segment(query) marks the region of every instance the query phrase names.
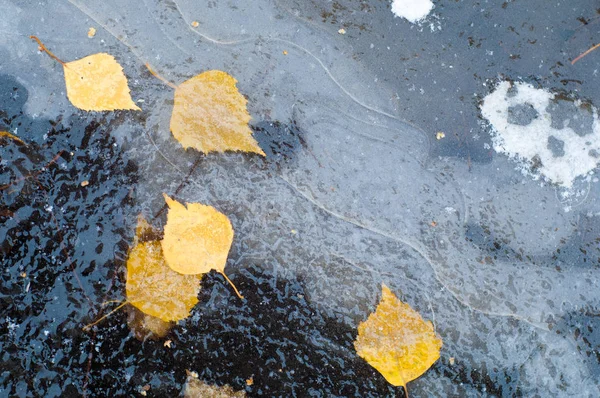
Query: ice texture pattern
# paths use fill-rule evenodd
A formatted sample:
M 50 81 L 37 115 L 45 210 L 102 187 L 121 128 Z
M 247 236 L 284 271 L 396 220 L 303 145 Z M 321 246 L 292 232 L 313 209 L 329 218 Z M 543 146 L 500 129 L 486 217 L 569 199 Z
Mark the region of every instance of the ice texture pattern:
M 468 5 L 462 2 L 436 6 L 436 17 L 421 27 L 393 17 L 389 2 L 345 0 L 336 8 L 322 1 L 263 0 L 231 2 L 181 0 L 16 2 L 0 0 L 1 126 L 30 144 L 26 149 L 9 142 L 1 147 L 2 185 L 20 179 L 13 189 L 1 191 L 0 233 L 2 273 L 0 321 L 3 371 L 0 375 L 0 396 L 135 395 L 147 384 L 151 395 L 177 396 L 189 369 L 210 383 L 228 384 L 253 396 L 391 396 L 402 394 L 356 356 L 352 345 L 357 326 L 377 305 L 382 283 L 433 323 L 444 344 L 439 362 L 408 386 L 412 396 L 600 396 L 598 356 L 600 189 L 592 170 L 568 187 L 533 178 L 502 152 L 481 104 L 507 77 L 556 91 L 562 87 L 573 101 L 599 102 L 593 63 L 567 69 L 567 56 L 587 49 L 600 35 L 595 24 L 583 24 L 576 18 L 594 13 L 586 0 L 551 6 L 542 1 Z M 236 234 L 225 271 L 248 299 L 241 303 L 218 274 L 207 275 L 191 317 L 178 323 L 169 335 L 173 348 L 169 350 L 160 342 L 136 340 L 128 330 L 125 312 L 115 314 L 87 334 L 81 327 L 93 321 L 106 300 L 124 300 L 124 266 L 139 212 L 164 225 L 163 193 L 213 206 L 230 218 Z M 174 91 L 148 72 L 145 63 L 176 85 L 206 70 L 221 69 L 236 78 L 239 91 L 247 97 L 253 133 L 267 156 L 232 153 L 204 155 L 181 147 L 168 132 Z M 35 34 L 60 58 L 68 62 L 98 52 L 111 53 L 124 68 L 134 101 L 143 112 L 87 113 L 75 109 L 66 99 L 62 66 L 36 49 L 30 35 Z M 515 125 L 532 116 L 527 106 L 516 109 Z M 547 143 L 556 154 L 561 152 L 560 142 Z M 93 38 L 86 37 L 90 26 L 98 30 Z M 444 130 L 446 138 L 436 141 L 436 132 Z

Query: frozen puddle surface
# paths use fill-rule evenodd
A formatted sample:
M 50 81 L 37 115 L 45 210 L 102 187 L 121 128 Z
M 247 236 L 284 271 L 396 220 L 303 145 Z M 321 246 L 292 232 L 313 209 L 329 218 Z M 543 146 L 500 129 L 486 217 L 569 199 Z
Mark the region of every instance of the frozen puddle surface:
M 506 155 L 520 163 L 522 171 L 536 176 L 540 174 L 553 183 L 570 188 L 578 177 L 590 175 L 600 161 L 600 124 L 598 120 L 598 111 L 595 107 L 576 100 L 568 100 L 543 89 L 536 89 L 532 85 L 520 82 L 514 84 L 504 81 L 499 83 L 493 92 L 486 96 L 481 107 L 482 114 L 491 124 L 494 130 L 493 145 L 495 150 Z
M 3 190 L 0 229 L 3 268 L 0 347 L 4 351 L 1 396 L 135 396 L 149 384 L 148 396 L 179 396 L 188 369 L 210 384 L 229 384 L 251 396 L 337 396 L 378 397 L 402 394 L 358 358 L 352 345 L 357 326 L 376 306 L 382 282 L 434 324 L 444 343 L 441 359 L 409 387 L 412 396 L 600 396 L 595 358 L 600 291 L 598 284 L 599 188 L 591 173 L 598 141 L 597 110 L 522 84 L 501 83 L 484 102 L 482 112 L 496 131 L 488 163 L 467 164 L 466 159 L 431 156 L 435 134 L 404 122 L 394 89 L 355 59 L 348 35 L 329 34 L 295 13 L 296 2 L 259 0 L 232 5 L 212 2 L 145 0 L 142 5 L 115 0 L 54 2 L 43 7 L 0 0 L 3 11 L 0 40 L 3 130 L 16 134 L 30 146 L 2 143 L 2 184 L 19 179 L 12 190 Z M 98 325 L 95 334 L 81 331 L 106 301 L 125 299 L 124 267 L 139 212 L 161 227 L 164 192 L 180 201 L 209 204 L 228 216 L 236 232 L 225 271 L 247 299 L 239 301 L 217 273 L 205 277 L 193 315 L 174 326 L 166 341 L 139 341 L 129 329 L 127 313 L 120 311 Z M 236 77 L 238 90 L 247 98 L 252 130 L 267 157 L 232 152 L 206 155 L 182 149 L 169 130 L 174 91 L 147 72 L 146 63 L 176 85 L 206 70 L 221 69 Z M 87 113 L 76 111 L 66 99 L 61 65 L 37 51 L 28 35 L 37 34 L 57 56 L 67 61 L 107 51 L 121 63 L 141 112 Z M 561 194 L 585 179 L 586 189 L 571 212 L 565 212 Z M 417 21 L 431 10 L 432 2 L 404 2 L 407 20 Z M 543 176 L 555 184 L 541 183 L 515 169 L 514 159 Z M 485 136 L 486 130 L 475 124 L 460 127 Z M 39 185 L 24 177 L 39 169 Z M 455 45 L 456 41 L 441 35 L 429 38 Z M 377 44 L 381 38 L 366 30 L 361 33 Z M 386 2 L 380 13 L 393 21 Z M 396 59 L 383 62 L 402 71 Z M 407 40 L 407 53 L 420 52 Z M 86 37 L 91 26 L 97 29 L 96 37 Z M 471 70 L 456 79 L 471 78 Z

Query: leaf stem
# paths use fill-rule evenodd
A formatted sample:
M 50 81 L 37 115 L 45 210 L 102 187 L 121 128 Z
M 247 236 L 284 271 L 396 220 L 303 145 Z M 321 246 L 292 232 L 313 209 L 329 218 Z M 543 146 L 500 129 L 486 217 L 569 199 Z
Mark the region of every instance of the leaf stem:
M 116 303 L 124 303 L 120 300 L 108 300 L 110 301 L 106 301 L 101 304 L 102 308 L 103 307 L 109 304 Z
M 233 283 L 227 276 L 224 272 L 220 272 L 229 283 L 231 285 L 235 292 L 238 297 L 242 300 L 245 298 L 239 293 L 239 292 L 235 285 Z
M 124 301 L 118 306 L 114 309 L 108 313 L 92 323 L 85 326 L 83 328 L 84 331 L 88 331 L 91 327 L 97 324 L 117 311 L 129 303 L 128 301 Z
M 593 51 L 599 48 L 600 48 L 600 43 L 598 43 L 587 50 L 574 59 L 571 63 L 573 65 L 578 61 Z
M 64 62 L 47 49 L 45 46 L 37 36 L 31 35 L 30 38 L 31 39 L 35 40 L 38 44 L 41 50 L 45 52 L 52 58 L 58 62 L 64 67 L 66 66 L 65 62 Z
M 145 65 L 151 74 L 153 75 L 164 83 L 170 87 L 174 89 L 177 89 L 177 86 L 173 83 L 167 80 L 154 71 L 151 67 L 149 63 L 146 63 Z

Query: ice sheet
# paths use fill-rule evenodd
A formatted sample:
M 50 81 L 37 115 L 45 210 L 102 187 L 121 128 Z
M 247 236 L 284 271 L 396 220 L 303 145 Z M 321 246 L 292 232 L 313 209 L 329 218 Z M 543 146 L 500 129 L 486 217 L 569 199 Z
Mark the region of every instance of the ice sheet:
M 287 2 L 259 1 L 236 3 L 146 0 L 139 2 L 73 0 L 39 4 L 3 2 L 0 23 L 0 74 L 14 76 L 29 95 L 24 107 L 26 118 L 76 120 L 77 111 L 66 100 L 61 66 L 37 50 L 28 36 L 35 33 L 57 56 L 70 61 L 101 50 L 113 54 L 123 66 L 142 114 L 122 114 L 99 128 L 116 139 L 115 145 L 136 165 L 135 202 L 122 225 L 132 231 L 137 211 L 153 216 L 163 205 L 162 193 L 177 194 L 181 200 L 211 204 L 231 218 L 236 236 L 226 272 L 243 275 L 253 267 L 268 271 L 276 280 L 298 280 L 310 305 L 353 329 L 376 306 L 380 283 L 384 283 L 434 323 L 445 344 L 440 366 L 411 385 L 413 396 L 484 396 L 491 385 L 497 394 L 593 396 L 600 393 L 593 375 L 598 364 L 583 358 L 574 336 L 553 331 L 555 320 L 578 315 L 583 310 L 596 314 L 600 299 L 597 237 L 599 230 L 598 181 L 590 178 L 566 190 L 522 174 L 511 159 L 499 153 L 489 163 L 472 166 L 463 158 L 434 156 L 431 141 L 436 135 L 410 123 L 394 89 L 355 56 L 353 45 L 296 14 Z M 234 153 L 205 155 L 183 150 L 168 131 L 174 92 L 146 71 L 145 63 L 176 85 L 209 68 L 227 71 L 238 80 L 238 88 L 246 97 L 256 135 L 266 134 L 262 145 L 277 144 L 281 137 L 294 141 L 293 150 L 278 158 L 276 150 L 266 158 Z M 80 322 L 100 299 L 95 303 L 84 303 L 80 313 L 60 313 L 58 301 L 45 303 L 47 313 L 56 312 L 56 322 Z M 19 129 L 19 136 L 43 146 L 45 138 L 33 129 Z M 20 335 L 15 344 L 44 344 L 41 339 Z M 207 316 L 227 311 L 216 304 L 205 308 Z M 459 360 L 460 368 L 448 366 L 450 356 Z M 90 26 L 99 30 L 93 39 L 86 37 Z M 353 354 L 330 341 L 348 359 Z M 483 133 L 488 127 L 483 124 L 469 127 Z M 182 350 L 187 358 L 197 340 Z M 143 371 L 143 365 L 133 364 L 135 374 Z M 67 290 L 50 294 L 66 298 Z

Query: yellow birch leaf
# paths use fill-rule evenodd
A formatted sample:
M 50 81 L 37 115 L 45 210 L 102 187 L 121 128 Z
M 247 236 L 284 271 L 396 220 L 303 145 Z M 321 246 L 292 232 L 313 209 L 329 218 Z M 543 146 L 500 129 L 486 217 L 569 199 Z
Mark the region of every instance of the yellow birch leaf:
M 105 111 L 121 109 L 134 110 L 141 110 L 131 99 L 130 92 L 122 67 L 111 55 L 104 53 L 97 53 L 75 61 L 69 62 L 64 65 L 65 80 L 68 98 L 75 107 L 88 111 Z
M 402 302 L 383 284 L 382 289 L 382 298 L 375 312 L 370 315 L 367 320 L 361 323 L 358 328 L 358 336 L 354 343 L 355 348 L 358 354 L 383 375 L 390 384 L 406 388 L 406 384 L 422 375 L 439 357 L 442 341 L 436 335 L 431 322 L 423 320 L 419 313 L 413 310 L 409 305 Z
M 182 274 L 203 274 L 213 270 L 220 272 L 234 290 L 239 298 L 243 299 L 237 288 L 224 272 L 228 254 L 232 243 L 234 234 L 232 226 L 228 218 L 213 207 L 196 203 L 188 203 L 184 205 L 163 194 L 169 209 L 167 217 L 167 222 L 164 229 L 164 237 L 161 242 L 166 262 L 173 270 Z
M 127 79 L 120 64 L 111 55 L 104 53 L 99 53 L 88 56 L 81 59 L 65 63 L 48 50 L 36 36 L 29 36 L 39 44 L 39 48 L 55 60 L 63 65 L 68 98 L 75 107 L 88 111 L 110 111 L 119 109 L 130 110 L 141 110 L 131 99 Z
M 228 254 L 233 240 L 234 231 L 228 218 L 213 207 L 196 203 L 188 203 L 184 205 L 164 195 L 165 200 L 169 208 L 166 225 L 164 229 L 164 237 L 161 242 L 166 262 L 173 270 L 183 274 L 199 274 L 206 273 L 213 269 L 223 274 Z
M 165 262 L 161 247 L 160 241 L 147 241 L 136 244 L 129 254 L 127 262 L 127 277 L 126 286 L 127 302 L 131 304 L 143 312 L 167 322 L 186 318 L 191 310 L 198 302 L 197 296 L 200 289 L 200 283 L 201 275 L 183 275 L 172 270 Z
M 254 138 L 248 124 L 251 118 L 246 108 L 247 101 L 236 87 L 236 79 L 225 72 L 217 70 L 212 70 L 200 74 L 184 82 L 176 88 L 174 96 L 174 106 L 170 123 L 170 128 L 174 136 L 184 148 L 193 148 L 203 153 L 231 151 L 246 151 L 266 156 Z

